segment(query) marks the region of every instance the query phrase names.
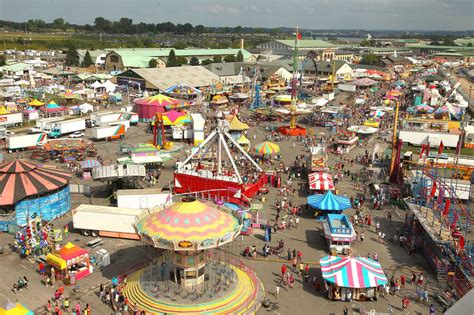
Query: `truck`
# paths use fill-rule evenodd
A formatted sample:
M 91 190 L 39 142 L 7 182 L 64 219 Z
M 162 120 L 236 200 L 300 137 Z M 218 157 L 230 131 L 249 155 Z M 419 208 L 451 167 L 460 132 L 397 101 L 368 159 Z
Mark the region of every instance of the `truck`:
M 90 118 L 94 125 L 97 126 L 101 126 L 108 123 L 109 122 L 114 121 L 121 120 L 120 118 L 122 114 L 120 112 L 114 111 L 104 111 L 100 112 L 92 113 Z
M 108 140 L 119 139 L 123 139 L 125 136 L 126 130 L 126 126 L 123 124 L 119 124 L 115 125 L 109 126 L 96 127 L 92 128 L 92 138 L 99 140 L 104 139 Z
M 23 113 L 21 112 L 15 112 L 17 113 L 12 113 L 4 114 L 0 115 L 0 126 L 17 126 L 22 125 L 23 121 Z
M 129 121 L 131 125 L 137 125 L 139 121 L 139 118 L 138 113 L 125 111 L 121 111 L 122 116 L 121 116 L 119 120 L 125 120 Z
M 85 236 L 90 236 L 95 237 L 99 236 L 106 237 L 140 240 L 140 236 L 136 232 L 134 228 L 137 219 L 147 210 L 105 206 L 101 206 L 85 204 L 81 204 L 72 211 L 72 220 L 74 230 Z
M 53 128 L 49 131 L 48 136 L 51 138 L 57 138 L 65 134 L 74 133 L 72 132 L 80 131 L 84 131 L 86 128 L 85 119 L 73 119 L 71 120 L 66 120 L 53 123 Z
M 36 120 L 36 128 L 37 128 L 42 131 L 48 130 L 48 131 L 52 129 L 54 127 L 54 123 L 56 123 L 64 120 L 64 118 L 60 117 L 51 117 L 49 118 L 44 118 Z
M 161 207 L 161 208 L 170 204 L 172 200 L 171 192 L 162 192 L 161 189 L 123 189 L 121 190 L 117 190 L 116 196 L 117 198 L 117 206 L 120 207 L 140 209 L 153 209 L 156 207 Z
M 6 137 L 6 150 L 10 153 L 15 151 L 19 151 L 31 148 L 35 148 L 44 144 L 47 140 L 47 134 L 43 132 L 44 133 L 32 134 L 23 134 L 11 135 Z

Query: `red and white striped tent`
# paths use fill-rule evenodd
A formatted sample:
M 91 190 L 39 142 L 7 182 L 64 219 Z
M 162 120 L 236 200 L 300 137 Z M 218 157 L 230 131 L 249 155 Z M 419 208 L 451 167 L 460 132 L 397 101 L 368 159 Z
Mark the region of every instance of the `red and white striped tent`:
M 315 173 L 311 173 L 308 175 L 309 181 L 309 186 L 310 190 L 319 190 L 321 191 L 334 190 L 335 188 L 332 178 L 332 176 L 326 173 L 322 172 L 313 172 Z

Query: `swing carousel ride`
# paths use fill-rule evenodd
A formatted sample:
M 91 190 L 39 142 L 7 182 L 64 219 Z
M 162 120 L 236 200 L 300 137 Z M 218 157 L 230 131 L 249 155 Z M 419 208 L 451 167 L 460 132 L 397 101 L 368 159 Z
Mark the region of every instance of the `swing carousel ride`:
M 299 40 L 302 38 L 297 27 L 296 31 L 295 44 L 293 64 L 293 76 L 291 80 L 291 101 L 290 105 L 280 108 L 274 109 L 281 114 L 289 115 L 290 119 L 290 123 L 289 126 L 281 126 L 277 129 L 280 133 L 288 136 L 306 136 L 306 128 L 301 126 L 297 125 L 297 116 L 309 112 L 299 108 L 297 104 L 297 85 L 298 81 L 297 74 L 298 52 Z M 282 99 L 284 102 L 285 97 L 276 95 L 275 97 L 277 100 Z

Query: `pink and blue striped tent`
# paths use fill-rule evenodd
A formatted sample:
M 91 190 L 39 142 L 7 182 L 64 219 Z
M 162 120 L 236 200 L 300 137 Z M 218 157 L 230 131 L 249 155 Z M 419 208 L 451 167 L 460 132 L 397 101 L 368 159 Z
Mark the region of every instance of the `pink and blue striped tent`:
M 376 287 L 387 283 L 387 279 L 381 267 L 380 263 L 369 258 L 359 257 L 350 257 L 326 256 L 320 260 L 321 269 L 324 280 L 339 287 L 356 288 L 365 288 Z

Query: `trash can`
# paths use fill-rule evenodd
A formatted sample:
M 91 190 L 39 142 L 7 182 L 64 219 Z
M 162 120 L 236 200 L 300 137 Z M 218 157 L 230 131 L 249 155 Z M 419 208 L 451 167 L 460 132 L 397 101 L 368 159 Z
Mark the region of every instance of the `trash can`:
M 95 255 L 97 265 L 102 266 L 102 267 L 110 265 L 110 254 L 105 249 L 101 249 L 97 251 Z

